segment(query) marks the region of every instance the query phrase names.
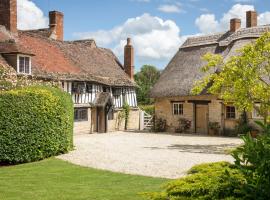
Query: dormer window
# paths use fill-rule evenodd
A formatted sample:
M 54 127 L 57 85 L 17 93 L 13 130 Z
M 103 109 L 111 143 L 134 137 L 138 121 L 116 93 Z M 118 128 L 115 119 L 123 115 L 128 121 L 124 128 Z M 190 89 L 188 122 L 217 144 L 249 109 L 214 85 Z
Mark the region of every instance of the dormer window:
M 31 74 L 31 58 L 29 56 L 25 56 L 19 55 L 18 58 L 18 63 L 17 72 L 21 74 Z

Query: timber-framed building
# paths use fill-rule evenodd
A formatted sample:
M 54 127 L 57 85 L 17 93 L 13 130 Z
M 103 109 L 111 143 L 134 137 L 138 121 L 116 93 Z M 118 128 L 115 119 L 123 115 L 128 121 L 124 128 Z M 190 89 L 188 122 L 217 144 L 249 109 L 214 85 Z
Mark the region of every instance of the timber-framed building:
M 47 81 L 59 81 L 63 90 L 71 94 L 74 103 L 75 123 L 75 131 L 88 133 L 97 132 L 105 132 L 124 129 L 122 123 L 117 121 L 124 102 L 127 102 L 131 108 L 131 112 L 130 117 L 133 123 L 130 123 L 128 129 L 139 129 L 139 111 L 137 107 L 137 102 L 135 89 L 136 85 L 133 79 L 134 71 L 134 50 L 131 44 L 131 40 L 128 37 L 124 52 L 124 66 L 121 63 L 111 50 L 97 46 L 94 40 L 64 41 L 64 14 L 60 12 L 54 11 L 49 12 L 49 27 L 43 29 L 22 31 L 17 29 L 17 0 L 0 0 L 0 64 L 11 67 L 16 71 L 17 75 L 25 75 L 31 78 Z

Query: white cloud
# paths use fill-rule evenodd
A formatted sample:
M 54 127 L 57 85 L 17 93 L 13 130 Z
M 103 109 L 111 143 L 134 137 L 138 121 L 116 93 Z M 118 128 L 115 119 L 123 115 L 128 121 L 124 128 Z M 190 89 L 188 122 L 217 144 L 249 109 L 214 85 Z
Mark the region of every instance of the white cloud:
M 246 12 L 250 10 L 254 10 L 255 9 L 253 5 L 247 5 L 235 4 L 227 13 L 223 14 L 222 18 L 218 20 L 214 14 L 204 14 L 199 17 L 194 21 L 196 25 L 202 33 L 210 33 L 224 31 L 229 30 L 230 23 L 230 19 L 235 18 L 239 18 L 241 19 L 242 27 L 246 27 Z M 270 22 L 270 12 L 266 12 L 258 15 L 258 24 L 260 25 L 269 24 Z
M 181 9 L 179 3 L 178 5 L 168 4 L 163 4 L 165 5 L 160 5 L 158 8 L 159 11 L 167 13 L 179 13 L 184 11 Z
M 254 6 L 250 5 L 247 5 L 235 4 L 227 13 L 223 14 L 223 16 L 221 19 L 217 20 L 215 15 L 213 14 L 204 14 L 197 18 L 195 22 L 196 25 L 202 33 L 210 33 L 224 31 L 229 29 L 230 19 L 235 18 L 240 18 L 242 22 L 242 26 L 244 27 L 246 23 L 246 11 L 253 10 L 254 10 Z
M 258 19 L 258 23 L 261 25 L 270 24 L 270 12 L 269 11 L 264 13 L 263 13 L 259 15 Z
M 38 8 L 36 4 L 29 0 L 18 0 L 18 28 L 22 30 L 33 29 L 43 28 L 48 26 L 48 18 L 44 16 L 44 14 L 40 8 Z
M 213 14 L 205 14 L 201 15 L 199 18 L 198 17 L 195 21 L 196 26 L 199 27 L 200 31 L 203 33 L 208 33 L 215 32 L 218 28 L 219 24 L 217 20 L 215 19 L 215 15 Z
M 115 53 L 119 56 L 123 56 L 123 50 L 126 43 L 126 38 L 131 36 L 135 51 L 137 60 L 143 62 L 166 61 L 172 57 L 180 46 L 180 44 L 188 37 L 186 36 L 180 37 L 180 29 L 174 21 L 168 20 L 164 20 L 158 17 L 151 16 L 151 15 L 146 13 L 138 17 L 129 19 L 124 23 L 109 30 L 101 30 L 96 32 L 80 33 L 75 33 L 74 36 L 81 39 L 94 38 L 99 46 L 106 46 L 112 48 Z

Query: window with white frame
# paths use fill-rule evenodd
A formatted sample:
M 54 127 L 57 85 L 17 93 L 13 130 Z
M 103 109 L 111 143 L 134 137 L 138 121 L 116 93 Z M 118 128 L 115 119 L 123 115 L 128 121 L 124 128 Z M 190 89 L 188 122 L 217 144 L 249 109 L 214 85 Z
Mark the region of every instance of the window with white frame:
M 19 56 L 18 61 L 18 73 L 29 74 L 31 74 L 31 64 L 30 57 L 26 56 Z
M 234 106 L 226 106 L 226 119 L 235 119 L 236 117 L 236 110 Z
M 183 103 L 179 102 L 174 102 L 173 105 L 173 115 L 183 115 Z
M 261 118 L 263 117 L 259 114 L 258 109 L 260 108 L 260 104 L 255 104 L 254 109 L 253 107 L 252 118 Z

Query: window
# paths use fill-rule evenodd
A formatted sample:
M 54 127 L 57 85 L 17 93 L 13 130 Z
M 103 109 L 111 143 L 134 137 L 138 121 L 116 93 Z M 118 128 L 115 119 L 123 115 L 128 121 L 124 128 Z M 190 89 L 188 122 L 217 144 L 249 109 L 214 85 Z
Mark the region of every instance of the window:
M 81 82 L 73 82 L 72 85 L 72 93 L 74 93 L 81 94 L 86 92 L 86 87 L 85 83 Z
M 108 120 L 114 120 L 114 112 L 112 108 L 110 110 L 109 108 L 108 116 Z
M 234 106 L 226 106 L 226 118 L 229 119 L 235 119 L 236 117 L 236 111 Z
M 183 115 L 183 103 L 173 103 L 173 115 Z
M 19 56 L 18 71 L 19 73 L 30 74 L 30 57 L 27 57 Z
M 88 121 L 88 109 L 86 108 L 75 108 L 74 115 L 74 120 L 77 121 Z
M 88 93 L 92 93 L 93 91 L 93 85 L 88 83 L 86 85 L 86 92 Z
M 113 88 L 112 93 L 114 94 L 112 95 L 116 97 L 120 96 L 122 91 L 121 88 Z
M 260 109 L 260 104 L 255 104 L 255 107 L 257 107 L 257 109 L 253 108 L 252 117 L 253 118 L 264 118 L 259 114 L 258 109 L 259 107 Z

